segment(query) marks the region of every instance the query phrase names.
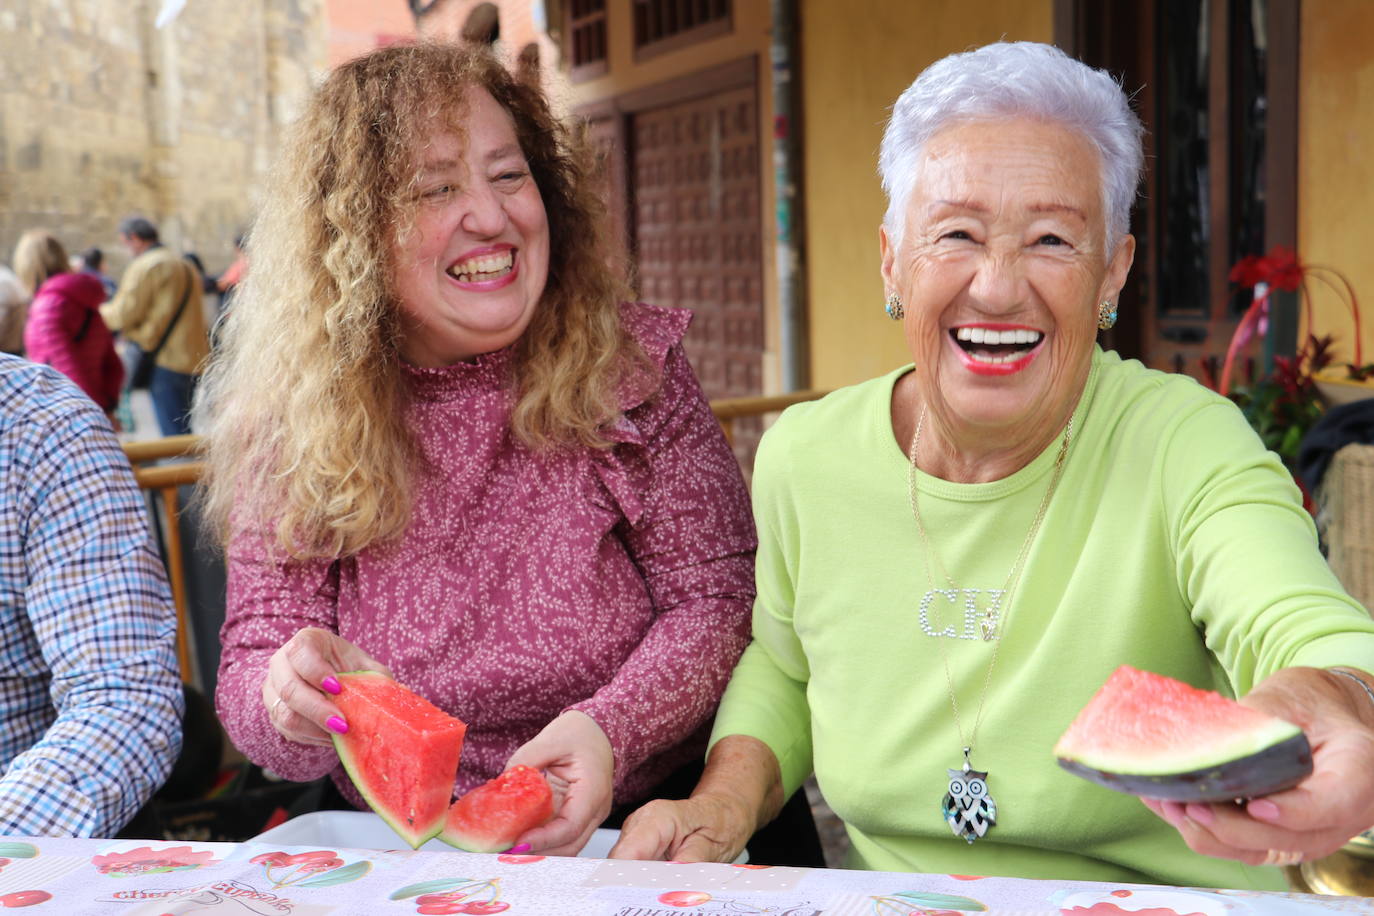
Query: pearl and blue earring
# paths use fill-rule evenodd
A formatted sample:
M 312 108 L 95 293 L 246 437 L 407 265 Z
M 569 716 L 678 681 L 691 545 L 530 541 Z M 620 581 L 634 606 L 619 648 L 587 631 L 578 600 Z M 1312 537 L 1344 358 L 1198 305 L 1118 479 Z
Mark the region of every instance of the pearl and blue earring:
M 885 313 L 893 320 L 901 320 L 904 316 L 904 310 L 902 302 L 898 294 L 894 291 L 888 293 L 885 305 Z
M 1104 300 L 1099 305 L 1097 326 L 1101 330 L 1109 330 L 1116 324 L 1118 317 L 1118 311 L 1116 305 L 1110 300 Z

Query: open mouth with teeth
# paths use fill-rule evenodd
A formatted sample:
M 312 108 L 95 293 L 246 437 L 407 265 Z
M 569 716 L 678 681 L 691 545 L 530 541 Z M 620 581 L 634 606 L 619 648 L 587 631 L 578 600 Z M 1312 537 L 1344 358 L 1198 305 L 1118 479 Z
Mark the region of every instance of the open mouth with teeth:
M 949 331 L 952 338 L 971 363 L 988 366 L 1003 366 L 1010 367 L 1029 358 L 1044 339 L 1043 333 L 1029 328 L 996 329 L 978 326 L 962 326 Z
M 515 253 L 514 249 L 506 249 L 457 262 L 449 266 L 446 272 L 456 280 L 467 283 L 477 283 L 498 280 L 510 274 L 513 268 Z

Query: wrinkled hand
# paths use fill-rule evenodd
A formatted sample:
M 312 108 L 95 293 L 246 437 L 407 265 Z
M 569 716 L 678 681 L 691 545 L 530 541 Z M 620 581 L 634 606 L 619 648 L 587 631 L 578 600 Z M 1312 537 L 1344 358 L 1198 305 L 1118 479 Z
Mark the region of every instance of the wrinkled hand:
M 391 676 L 386 667 L 349 641 L 324 629 L 304 627 L 272 655 L 262 689 L 262 696 L 272 726 L 289 741 L 316 746 L 328 746 L 332 743 L 327 724 L 334 720 L 335 724 L 344 722 L 341 712 L 333 703 L 323 685 L 338 672 L 371 669 Z
M 1242 804 L 1192 804 L 1145 799 L 1147 807 L 1177 829 L 1192 850 L 1206 855 L 1237 860 L 1253 865 L 1276 863 L 1270 853 L 1291 853 L 1290 859 L 1312 860 L 1333 853 L 1352 837 L 1374 825 L 1374 732 L 1374 705 L 1358 686 L 1342 676 L 1311 668 L 1282 669 L 1251 690 L 1240 702 L 1298 725 L 1305 731 L 1313 750 L 1314 771 L 1295 788 Z
M 683 862 L 732 862 L 741 852 L 752 835 L 756 816 L 741 802 L 723 795 L 700 794 L 683 801 L 653 800 L 634 812 L 623 824 L 620 839 L 608 854 L 611 859 L 668 860 Z
M 577 855 L 610 811 L 613 789 L 614 759 L 610 741 L 592 718 L 579 711 L 568 711 L 557 717 L 537 735 L 514 753 L 507 763 L 507 768 L 523 764 L 543 771 L 554 791 L 556 816 L 546 824 L 527 832 L 517 839 L 516 844 L 528 843 L 533 851 L 549 855 Z

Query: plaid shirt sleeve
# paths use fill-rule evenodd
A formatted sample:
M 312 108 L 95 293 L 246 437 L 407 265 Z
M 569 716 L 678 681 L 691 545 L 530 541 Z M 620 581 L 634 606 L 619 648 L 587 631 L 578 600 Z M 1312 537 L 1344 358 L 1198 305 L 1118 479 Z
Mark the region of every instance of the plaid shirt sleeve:
M 23 589 L 0 589 L 0 672 L 0 707 L 4 724 L 0 750 L 8 764 L 0 781 L 0 834 L 106 836 L 116 833 L 165 779 L 180 748 L 183 702 L 175 655 L 175 615 L 162 565 L 151 543 L 143 502 L 118 442 L 98 409 L 73 387 L 44 369 L 17 393 L 5 383 L 14 363 L 0 364 L 0 396 L 23 405 L 0 410 L 0 579 L 19 577 Z

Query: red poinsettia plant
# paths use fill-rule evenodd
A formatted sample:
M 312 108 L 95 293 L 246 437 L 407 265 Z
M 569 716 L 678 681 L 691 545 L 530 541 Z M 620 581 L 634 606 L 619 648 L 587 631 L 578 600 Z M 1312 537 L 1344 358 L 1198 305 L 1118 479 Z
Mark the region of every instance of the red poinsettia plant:
M 1239 287 L 1255 290 L 1253 301 L 1241 319 L 1231 339 L 1216 389 L 1236 402 L 1267 447 L 1279 454 L 1290 467 L 1295 467 L 1298 450 L 1304 435 L 1325 411 L 1315 376 L 1333 363 L 1331 335 L 1319 337 L 1310 332 L 1314 325 L 1311 298 L 1312 286 L 1319 284 L 1331 289 L 1348 306 L 1354 323 L 1354 363 L 1347 364 L 1349 377 L 1358 379 L 1374 373 L 1374 365 L 1366 366 L 1363 361 L 1360 313 L 1355 291 L 1345 276 L 1335 269 L 1302 262 L 1291 247 L 1276 246 L 1263 256 L 1247 256 L 1231 269 L 1230 280 Z M 1237 358 L 1253 340 L 1266 334 L 1271 294 L 1276 290 L 1299 293 L 1309 333 L 1294 355 L 1276 355 L 1271 373 L 1232 389 L 1233 374 Z
M 1219 392 L 1228 395 L 1236 357 L 1252 340 L 1264 334 L 1267 326 L 1270 298 L 1274 290 L 1299 292 L 1309 331 L 1314 328 L 1310 283 L 1320 283 L 1330 288 L 1349 308 L 1354 326 L 1353 346 L 1355 359 L 1349 366 L 1351 378 L 1364 378 L 1374 373 L 1374 365 L 1366 366 L 1363 361 L 1360 312 L 1356 294 L 1348 279 L 1337 269 L 1301 262 L 1292 248 L 1276 244 L 1265 256 L 1251 255 L 1242 258 L 1232 268 L 1228 279 L 1242 288 L 1254 289 L 1256 293 L 1250 306 L 1242 317 L 1230 342 L 1222 370 Z M 1310 366 L 1318 338 L 1310 334 L 1294 358 L 1294 369 L 1308 368 L 1312 374 L 1320 368 Z

